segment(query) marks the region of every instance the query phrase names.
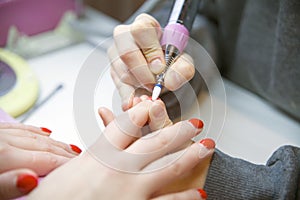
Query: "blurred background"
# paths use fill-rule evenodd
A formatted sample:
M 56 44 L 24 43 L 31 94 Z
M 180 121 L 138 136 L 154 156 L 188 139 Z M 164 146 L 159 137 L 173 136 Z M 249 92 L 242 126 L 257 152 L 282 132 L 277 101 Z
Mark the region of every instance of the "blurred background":
M 30 57 L 73 43 L 78 42 L 88 35 L 107 35 L 111 34 L 112 28 L 116 24 L 125 22 L 144 4 L 144 0 L 137 0 L 133 1 L 127 0 L 122 1 L 112 0 L 27 0 L 0 0 L 0 47 L 4 47 L 11 50 L 19 53 L 26 57 Z M 147 2 L 153 5 L 157 3 L 156 0 Z M 30 48 L 23 49 L 25 45 L 29 45 Z M 41 42 L 49 43 L 41 46 Z
M 98 45 L 102 41 L 111 36 L 115 26 L 121 23 L 125 23 L 133 17 L 139 13 L 152 9 L 152 7 L 159 2 L 154 0 L 146 3 L 142 0 L 131 1 L 129 0 L 120 1 L 114 0 L 0 0 L 0 86 L 0 107 L 14 117 L 18 117 L 27 111 L 30 110 L 40 96 L 40 80 L 33 71 L 31 66 L 28 65 L 28 61 L 60 50 L 75 45 L 85 43 L 93 47 Z M 56 87 L 59 89 L 63 87 Z

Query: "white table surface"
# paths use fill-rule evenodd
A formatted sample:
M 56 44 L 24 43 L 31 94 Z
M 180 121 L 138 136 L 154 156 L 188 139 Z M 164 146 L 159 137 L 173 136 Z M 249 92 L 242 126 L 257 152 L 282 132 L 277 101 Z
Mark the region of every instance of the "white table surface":
M 283 115 L 277 110 L 263 101 L 259 98 L 228 81 L 224 80 L 227 98 L 226 107 L 226 116 L 224 125 L 216 146 L 224 152 L 236 157 L 242 158 L 255 163 L 265 163 L 271 153 L 281 145 L 288 144 L 300 146 L 300 123 Z M 53 131 L 51 137 L 71 144 L 75 144 L 84 149 L 85 147 L 76 131 L 73 115 L 73 90 L 77 75 L 85 60 L 93 49 L 93 46 L 87 43 L 77 44 L 39 57 L 27 60 L 29 64 L 35 72 L 40 82 L 40 101 L 48 94 L 59 84 L 63 84 L 63 89 L 61 90 L 47 102 L 33 113 L 24 123 L 46 127 Z M 106 81 L 107 87 L 103 88 L 95 95 L 96 101 L 95 109 L 99 106 L 103 105 L 111 108 L 111 98 L 115 90 L 114 85 L 108 73 L 102 77 L 102 81 Z M 201 103 L 200 109 L 203 111 L 201 116 L 205 122 L 206 102 Z M 101 59 L 105 56 L 105 52 L 99 51 L 99 66 L 101 66 Z M 190 112 L 184 117 L 197 117 L 192 108 Z M 222 106 L 225 102 L 221 101 L 217 102 Z M 203 96 L 200 100 L 203 101 Z

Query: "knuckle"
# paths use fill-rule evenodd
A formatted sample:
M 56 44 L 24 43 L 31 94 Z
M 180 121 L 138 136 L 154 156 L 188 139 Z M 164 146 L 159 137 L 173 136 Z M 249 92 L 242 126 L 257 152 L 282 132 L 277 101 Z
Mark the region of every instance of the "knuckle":
M 130 31 L 133 36 L 137 35 L 141 33 L 142 33 L 143 29 L 145 28 L 145 24 L 140 22 L 141 21 L 137 21 L 133 23 L 130 28 Z
M 4 157 L 8 154 L 9 150 L 9 145 L 5 144 L 7 143 L 0 142 L 0 157 Z
M 128 73 L 126 73 L 122 75 L 120 79 L 123 83 L 128 84 L 130 84 L 131 86 L 132 80 L 132 76 Z
M 162 134 L 158 134 L 158 137 L 159 147 L 162 148 L 168 145 L 169 144 L 169 140 L 166 136 L 165 134 L 161 133 Z
M 32 132 L 27 132 L 28 137 L 35 140 L 38 140 L 38 135 L 36 134 L 30 133 Z
M 150 16 L 145 14 L 146 15 L 141 15 L 132 23 L 130 27 L 130 31 L 134 38 L 139 39 L 141 40 L 145 38 L 145 34 L 150 35 L 154 34 L 156 35 L 160 35 L 161 31 L 160 28 L 160 24 L 154 18 Z
M 140 14 L 140 15 L 136 17 L 135 22 L 140 21 L 141 21 L 145 24 L 148 24 L 149 27 L 149 24 L 154 27 L 159 26 L 159 24 L 157 20 L 153 17 L 152 16 L 145 13 L 144 13 Z
M 143 48 L 142 50 L 144 55 L 147 59 L 148 60 L 150 61 L 158 57 L 162 51 L 162 50 L 161 46 L 157 45 L 156 43 L 155 43 L 150 44 L 147 48 Z
M 50 152 L 53 151 L 53 146 L 47 143 L 43 143 L 45 144 L 42 144 L 41 150 L 46 152 Z
M 178 162 L 173 163 L 170 167 L 170 170 L 172 174 L 173 177 L 178 177 L 182 175 L 183 174 L 183 170 L 181 164 Z
M 53 156 L 50 152 L 45 152 L 42 154 L 36 153 L 32 153 L 31 160 L 32 165 L 34 166 L 38 166 L 42 163 L 41 162 L 47 163 L 47 167 L 49 168 L 53 168 L 53 167 L 57 166 L 58 160 L 58 159 Z
M 131 118 L 129 120 L 130 126 L 137 127 L 141 128 L 143 125 L 144 124 L 139 123 L 140 119 L 141 118 L 134 113 L 132 113 L 132 115 L 131 113 L 129 117 Z
M 132 63 L 136 60 L 136 56 L 135 55 L 137 50 L 127 50 L 123 52 L 120 54 L 120 57 L 124 63 Z
M 114 37 L 115 37 L 125 32 L 129 31 L 129 26 L 127 25 L 119 25 L 115 27 L 113 33 Z
M 57 167 L 59 164 L 59 162 L 57 158 L 53 156 L 49 153 L 48 154 L 49 159 L 48 157 L 49 165 L 53 167 Z

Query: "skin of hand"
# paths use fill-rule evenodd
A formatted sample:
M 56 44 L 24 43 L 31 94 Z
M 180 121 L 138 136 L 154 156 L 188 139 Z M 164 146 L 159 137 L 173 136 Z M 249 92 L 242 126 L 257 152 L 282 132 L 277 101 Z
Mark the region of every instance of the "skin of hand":
M 119 25 L 114 30 L 114 45 L 108 49 L 108 54 L 111 64 L 111 76 L 118 90 L 122 100 L 122 109 L 127 110 L 133 106 L 133 100 L 136 95 L 137 89 L 142 88 L 146 89 L 149 96 L 155 84 L 155 76 L 163 71 L 165 65 L 164 54 L 159 41 L 162 34 L 162 31 L 159 23 L 152 16 L 145 14 L 140 14 L 131 25 Z M 174 91 L 180 88 L 185 83 L 189 81 L 194 76 L 195 72 L 192 58 L 186 54 L 182 54 L 168 70 L 165 77 L 164 87 L 169 90 Z
M 163 188 L 157 194 L 161 195 L 165 194 L 172 193 L 179 191 L 183 191 L 188 189 L 197 188 L 203 188 L 205 183 L 212 156 L 206 156 L 202 161 L 195 166 L 192 170 L 188 172 L 183 176 L 174 181 L 170 184 Z M 161 109 L 152 109 L 156 111 L 157 115 L 162 116 L 152 121 L 156 121 L 160 124 L 154 127 L 154 131 L 160 129 L 164 127 L 173 125 L 173 122 L 170 120 L 166 110 L 165 104 L 161 101 L 155 101 L 160 103 Z M 100 111 L 99 114 L 103 121 L 107 121 L 107 123 L 113 120 L 113 117 L 108 117 L 113 115 L 108 113 L 104 108 L 102 115 Z M 135 97 L 133 101 L 133 106 L 137 105 L 139 102 L 151 99 L 151 98 L 145 95 L 140 96 L 142 97 Z M 189 140 L 182 148 L 186 147 L 194 142 Z M 150 111 L 149 115 L 155 116 Z
M 17 123 L 0 123 L 0 199 L 10 199 L 25 195 L 37 186 L 38 182 L 37 180 L 39 176 L 43 176 L 75 157 L 75 156 L 79 154 L 72 150 L 71 146 L 54 140 L 49 137 L 51 132 L 49 129 L 36 127 Z
M 116 117 L 107 108 L 100 108 L 99 113 L 106 128 L 95 143 L 86 151 L 80 156 L 73 159 L 64 165 L 50 173 L 28 197 L 28 199 L 42 199 L 49 196 L 53 199 L 148 199 L 155 200 L 182 199 L 202 199 L 205 197 L 195 188 L 182 190 L 170 193 L 162 192 L 161 188 L 169 185 L 176 180 L 183 177 L 194 168 L 197 164 L 202 162 L 212 155 L 214 147 L 209 148 L 202 143 L 194 143 L 185 148 L 182 147 L 202 130 L 201 121 L 196 119 L 179 122 L 173 125 L 168 118 L 166 110 L 162 101 L 141 100 L 135 99 L 136 105 L 120 116 Z

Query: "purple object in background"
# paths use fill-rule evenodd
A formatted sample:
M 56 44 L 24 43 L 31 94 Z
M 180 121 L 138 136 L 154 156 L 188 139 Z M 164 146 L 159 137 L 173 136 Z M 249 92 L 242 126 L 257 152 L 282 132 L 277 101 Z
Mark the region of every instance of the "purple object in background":
M 5 112 L 0 108 L 0 123 L 8 123 L 6 122 L 13 123 L 18 123 L 17 121 L 8 114 Z
M 161 45 L 163 46 L 168 45 L 172 45 L 176 47 L 179 51 L 181 53 L 182 53 L 187 45 L 189 37 L 189 32 L 187 28 L 183 25 L 178 23 L 173 23 L 175 24 L 169 24 L 165 27 L 163 35 L 161 41 Z
M 0 47 L 6 45 L 8 31 L 11 26 L 14 26 L 22 33 L 29 36 L 54 29 L 58 24 L 66 11 L 73 11 L 78 15 L 81 7 L 78 0 L 0 0 Z

